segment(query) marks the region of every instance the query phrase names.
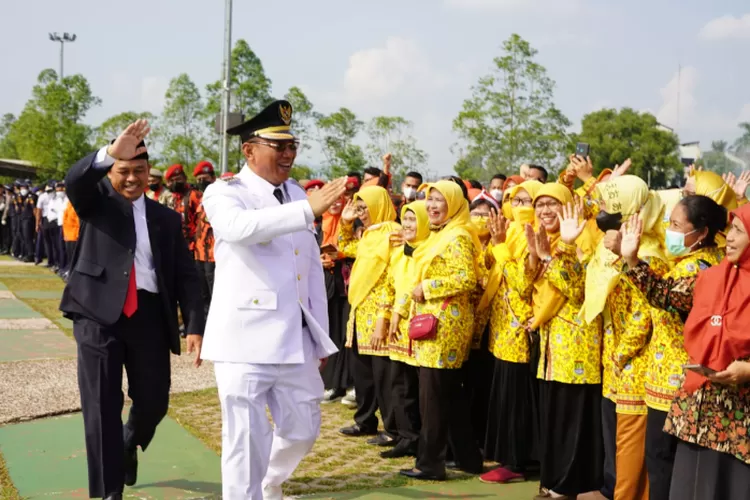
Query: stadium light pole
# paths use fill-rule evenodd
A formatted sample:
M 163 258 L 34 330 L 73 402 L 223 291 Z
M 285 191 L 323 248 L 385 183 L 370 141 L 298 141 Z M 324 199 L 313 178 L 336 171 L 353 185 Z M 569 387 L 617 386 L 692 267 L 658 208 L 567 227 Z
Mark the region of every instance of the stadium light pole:
M 222 174 L 228 172 L 229 139 L 225 131 L 229 128 L 229 120 L 231 89 L 230 90 L 231 74 L 231 37 L 232 15 L 232 0 L 225 0 L 225 7 L 224 57 L 223 68 L 222 103 L 220 124 L 221 143 L 220 168 Z
M 61 36 L 56 32 L 54 33 L 49 33 L 49 37 L 51 41 L 60 43 L 60 63 L 59 78 L 60 82 L 63 78 L 64 60 L 64 47 L 65 43 L 71 43 L 75 41 L 77 37 L 76 34 L 70 34 L 66 32 Z

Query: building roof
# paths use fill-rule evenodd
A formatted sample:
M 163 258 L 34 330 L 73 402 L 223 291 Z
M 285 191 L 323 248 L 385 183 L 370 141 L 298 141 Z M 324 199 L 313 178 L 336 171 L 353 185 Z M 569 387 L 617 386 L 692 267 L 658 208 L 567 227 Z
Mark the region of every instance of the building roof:
M 31 162 L 17 159 L 0 159 L 0 176 L 4 176 L 24 178 L 35 178 L 37 169 Z

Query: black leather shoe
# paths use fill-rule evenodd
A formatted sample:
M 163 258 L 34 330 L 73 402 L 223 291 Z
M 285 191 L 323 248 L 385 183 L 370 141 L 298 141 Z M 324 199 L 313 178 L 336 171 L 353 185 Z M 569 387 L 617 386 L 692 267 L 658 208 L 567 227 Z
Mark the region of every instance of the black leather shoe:
M 390 450 L 385 451 L 380 454 L 381 458 L 388 459 L 393 459 L 407 457 L 416 457 L 417 447 L 415 443 L 410 443 L 402 439 L 395 447 Z
M 131 451 L 126 449 L 124 457 L 124 484 L 128 486 L 132 486 L 136 484 L 137 478 L 137 469 L 138 465 L 137 454 L 137 447 Z
M 445 475 L 437 475 L 428 473 L 414 469 L 400 469 L 400 475 L 413 479 L 431 481 L 441 481 L 445 480 Z
M 368 440 L 367 444 L 384 447 L 390 447 L 398 445 L 398 439 L 395 438 L 384 432 L 380 432 L 374 437 Z
M 122 500 L 123 498 L 122 493 L 112 493 L 103 498 L 105 499 L 103 500 Z
M 338 431 L 345 436 L 353 437 L 368 436 L 372 436 L 377 434 L 377 430 L 372 430 L 360 427 L 358 423 L 351 426 L 343 428 Z

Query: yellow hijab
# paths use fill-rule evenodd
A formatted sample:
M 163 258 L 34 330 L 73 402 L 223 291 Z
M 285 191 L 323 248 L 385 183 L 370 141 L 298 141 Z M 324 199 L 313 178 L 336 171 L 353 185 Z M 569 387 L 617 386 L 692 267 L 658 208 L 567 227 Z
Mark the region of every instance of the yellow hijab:
M 729 185 L 725 183 L 721 176 L 711 171 L 694 171 L 692 175 L 695 177 L 695 194 L 709 197 L 718 204 L 724 207 L 728 213 L 737 208 L 738 206 L 736 195 Z M 726 231 L 717 233 L 715 240 L 719 248 L 726 248 Z
M 543 278 L 534 283 L 533 311 L 534 315 L 534 322 L 531 328 L 535 329 L 545 324 L 555 317 L 566 302 L 566 298 L 553 286 Z M 562 184 L 556 183 L 549 183 L 543 185 L 534 198 L 534 206 L 541 197 L 551 197 L 564 205 L 573 202 L 573 196 L 570 190 Z M 591 225 L 587 223 L 583 232 L 576 241 L 576 246 L 586 255 L 592 255 L 599 238 L 595 233 Z M 548 233 L 551 249 L 553 254 L 557 253 L 557 246 L 560 239 L 559 231 L 555 233 Z M 539 230 L 541 223 L 537 218 L 534 229 Z
M 418 278 L 416 274 L 417 267 L 414 258 L 406 256 L 402 247 L 394 252 L 391 262 L 391 268 L 390 272 L 393 277 L 396 297 L 400 297 L 406 294 L 410 295 L 416 285 Z M 405 205 L 401 209 L 401 221 L 408 210 L 415 214 L 417 221 L 416 237 L 413 241 L 407 242 L 409 246 L 415 249 L 427 240 L 430 236 L 430 231 L 429 220 L 426 208 L 426 203 L 422 200 L 418 200 Z
M 500 246 L 504 256 L 507 260 L 516 260 L 522 257 L 527 248 L 527 243 L 525 233 L 525 226 L 534 222 L 534 207 L 513 207 L 513 218 L 507 231 L 505 244 Z M 505 262 L 500 262 L 496 259 L 490 271 L 486 287 L 478 306 L 478 310 L 483 310 L 489 306 L 497 292 L 502 281 Z M 510 199 L 514 198 L 520 191 L 526 191 L 533 200 L 543 184 L 537 181 L 527 181 L 513 187 L 509 191 Z
M 349 301 L 353 309 L 359 306 L 370 292 L 385 270 L 389 262 L 391 245 L 389 239 L 390 233 L 398 230 L 400 226 L 395 222 L 396 214 L 392 201 L 388 193 L 384 188 L 377 186 L 369 186 L 363 188 L 355 194 L 353 200 L 362 200 L 367 207 L 372 225 L 364 231 L 362 238 L 358 243 L 357 254 L 354 265 L 351 272 L 349 290 Z
M 431 190 L 436 190 L 442 194 L 446 201 L 448 208 L 448 222 L 437 231 L 433 231 L 426 242 L 415 249 L 413 256 L 417 264 L 419 281 L 423 280 L 429 266 L 435 257 L 439 255 L 453 242 L 460 236 L 466 236 L 470 238 L 474 247 L 474 254 L 473 259 L 476 266 L 482 251 L 482 246 L 477 234 L 471 223 L 469 205 L 460 187 L 452 181 L 443 180 L 428 184 L 427 191 L 428 197 Z
M 666 262 L 667 258 L 664 243 L 665 239 L 662 221 L 665 209 L 665 204 L 657 192 L 649 190 L 648 186 L 641 178 L 631 175 L 625 175 L 596 186 L 599 197 L 605 203 L 605 211 L 609 213 L 620 213 L 624 222 L 636 213 L 643 222 L 643 231 L 639 253 L 640 258 L 651 257 L 658 258 Z M 587 267 L 585 290 L 585 301 L 578 316 L 590 324 L 604 310 L 608 296 L 616 286 L 620 278 L 620 272 L 611 266 L 619 257 L 604 247 L 604 242 L 599 242 L 593 256 Z

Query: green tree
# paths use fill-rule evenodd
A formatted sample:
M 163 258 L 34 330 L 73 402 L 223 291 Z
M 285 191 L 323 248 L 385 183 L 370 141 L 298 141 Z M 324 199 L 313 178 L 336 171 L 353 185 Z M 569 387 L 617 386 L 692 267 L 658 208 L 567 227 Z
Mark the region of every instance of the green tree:
M 632 165 L 628 173 L 650 180 L 653 187 L 663 187 L 682 170 L 678 149 L 679 143 L 676 135 L 661 128 L 655 117 L 648 112 L 640 113 L 630 108 L 604 109 L 583 116 L 581 133 L 572 135 L 568 151 L 572 154 L 576 142 L 584 142 L 589 144 L 595 175 L 631 157 Z
M 139 119 L 147 119 L 153 129 L 157 128 L 155 122 L 156 118 L 152 113 L 146 112 L 138 113 L 131 111 L 126 111 L 108 118 L 96 128 L 95 135 L 94 144 L 99 145 L 103 145 L 115 138 L 129 125 Z M 154 149 L 153 141 L 150 134 L 147 145 L 150 149 Z
M 12 123 L 7 137 L 15 145 L 18 157 L 41 167 L 40 178 L 62 177 L 73 163 L 91 151 L 89 141 L 91 134 L 91 128 L 81 122 L 91 108 L 100 104 L 101 100 L 93 94 L 87 80 L 81 75 L 68 76 L 59 81 L 56 72 L 51 69 L 46 69 L 39 74 L 36 85 L 32 88 L 32 95 L 16 121 Z
M 729 148 L 728 142 L 723 140 L 712 141 L 711 147 L 711 151 L 705 153 L 697 165 L 721 175 L 722 174 L 731 172 L 739 166 L 735 162 L 731 161 L 727 155 Z
M 538 52 L 516 33 L 503 43 L 503 56 L 495 58 L 493 71 L 480 79 L 472 89 L 472 97 L 464 101 L 462 109 L 453 122 L 453 127 L 465 144 L 462 158 L 470 158 L 456 163 L 455 170 L 461 176 L 465 176 L 468 170 L 476 178 L 478 165 L 486 171 L 485 178 L 499 172 L 509 174 L 515 172 L 522 163 L 538 163 L 549 167 L 558 162 L 567 144 L 566 129 L 571 123 L 553 103 L 554 81 L 547 76 L 546 69 L 533 60 Z
M 315 173 L 313 169 L 303 164 L 295 163 L 290 173 L 290 177 L 296 180 L 310 180 L 315 177 Z
M 244 113 L 246 119 L 252 117 L 274 100 L 271 96 L 271 81 L 266 75 L 261 61 L 245 40 L 241 39 L 234 44 L 231 56 L 231 74 L 230 87 L 231 91 L 230 106 L 230 111 L 236 113 Z M 207 137 L 203 144 L 203 155 L 218 163 L 220 157 L 220 150 L 221 134 L 216 132 L 215 125 L 217 116 L 221 111 L 223 81 L 219 80 L 206 86 L 206 104 L 204 112 L 204 119 L 208 129 Z M 240 165 L 245 161 L 239 149 L 232 146 L 232 140 L 229 150 L 228 165 Z
M 10 113 L 6 113 L 0 120 L 0 158 L 11 159 L 18 159 L 18 153 L 15 144 L 10 136 L 11 130 L 13 125 L 16 121 L 16 117 Z
M 324 173 L 329 179 L 344 175 L 348 172 L 362 170 L 367 163 L 362 147 L 352 143 L 365 124 L 356 118 L 355 114 L 347 108 L 341 108 L 330 115 L 316 115 L 316 125 L 320 135 L 319 140 L 323 153 L 327 161 L 327 165 L 324 169 Z
M 179 163 L 188 166 L 194 166 L 203 156 L 202 119 L 204 115 L 204 105 L 198 88 L 186 73 L 184 73 L 171 80 L 165 96 L 165 103 L 160 126 L 156 132 L 156 136 L 163 144 L 162 155 L 167 162 L 172 164 Z
M 292 104 L 293 110 L 292 129 L 295 134 L 300 140 L 300 153 L 307 151 L 311 148 L 311 143 L 315 134 L 315 128 L 316 114 L 313 105 L 301 89 L 295 86 L 290 88 L 284 98 Z
M 370 142 L 366 148 L 369 163 L 377 165 L 381 163 L 383 155 L 390 152 L 392 156 L 391 163 L 391 173 L 398 182 L 406 172 L 423 169 L 427 162 L 428 156 L 424 151 L 418 148 L 416 140 L 412 134 L 413 123 L 402 117 L 395 117 L 379 116 L 372 119 L 367 127 L 367 132 L 370 138 Z
M 750 164 L 750 122 L 743 122 L 739 124 L 742 134 L 733 144 L 732 153 L 734 154 L 747 163 Z

